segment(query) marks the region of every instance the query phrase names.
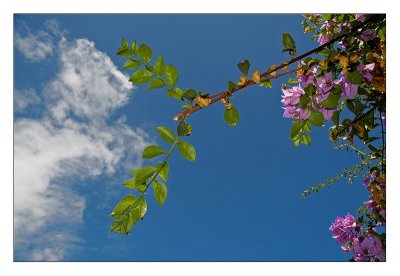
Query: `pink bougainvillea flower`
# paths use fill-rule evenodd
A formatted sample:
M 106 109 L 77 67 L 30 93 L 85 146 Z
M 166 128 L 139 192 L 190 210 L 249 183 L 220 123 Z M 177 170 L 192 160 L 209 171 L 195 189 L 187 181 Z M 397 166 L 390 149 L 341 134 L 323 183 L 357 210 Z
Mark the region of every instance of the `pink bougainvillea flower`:
M 370 63 L 372 64 L 367 64 L 365 65 L 361 64 L 357 67 L 357 71 L 364 77 L 362 78 L 369 80 L 367 81 L 372 81 L 373 76 L 372 75 L 371 73 L 373 72 L 375 65 L 375 63 Z

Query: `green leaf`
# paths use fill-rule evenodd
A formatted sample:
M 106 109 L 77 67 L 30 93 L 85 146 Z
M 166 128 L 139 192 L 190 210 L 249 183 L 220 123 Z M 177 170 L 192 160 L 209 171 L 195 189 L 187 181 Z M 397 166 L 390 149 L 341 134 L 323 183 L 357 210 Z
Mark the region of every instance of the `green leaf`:
M 192 126 L 184 121 L 183 120 L 178 124 L 177 129 L 178 136 L 189 136 L 192 132 Z
M 136 201 L 133 207 L 135 209 L 139 211 L 139 217 L 142 218 L 143 218 L 147 211 L 147 203 L 143 196 L 140 196 Z
M 237 84 L 231 81 L 229 81 L 228 84 L 228 91 L 229 93 L 233 91 L 232 90 L 236 87 L 237 87 Z
M 122 226 L 122 220 L 118 220 L 114 222 L 110 228 L 110 233 L 113 232 L 120 232 L 120 230 Z
M 309 96 L 313 96 L 311 95 L 315 94 L 316 90 L 316 87 L 313 85 L 311 84 L 307 86 L 304 89 L 306 95 Z
M 183 93 L 182 89 L 178 88 L 172 88 L 167 91 L 167 95 L 170 99 L 171 96 L 176 99 L 178 100 L 182 100 L 183 94 Z
M 166 80 L 168 84 L 172 87 L 177 83 L 178 79 L 178 72 L 175 67 L 171 64 L 169 64 L 166 68 L 164 73 L 165 75 Z
M 302 108 L 303 108 L 307 107 L 308 103 L 311 101 L 311 98 L 305 94 L 303 94 L 300 98 L 300 102 L 299 102 Z
M 131 194 L 124 197 L 117 203 L 112 212 L 110 215 L 111 217 L 115 218 L 119 218 L 123 217 L 124 214 L 127 209 L 136 201 L 136 197 L 133 195 Z
M 131 57 L 132 53 L 131 55 L 131 52 L 129 48 L 118 48 L 118 50 L 117 55 L 128 58 Z
M 160 74 L 158 75 L 162 75 L 164 72 L 166 68 L 162 55 L 160 55 L 156 61 L 155 61 L 153 69 L 155 73 Z
M 192 101 L 196 98 L 197 94 L 195 90 L 191 88 L 189 89 L 188 89 L 183 93 L 183 97 L 187 99 L 191 102 L 194 102 Z
M 130 172 L 131 174 L 135 174 L 136 176 L 135 180 L 137 184 L 138 183 L 143 183 L 149 178 L 153 175 L 156 170 L 156 168 L 151 166 L 145 166 L 143 167 Z
M 297 139 L 299 140 L 294 140 L 294 145 L 297 149 L 299 147 L 301 140 Z
M 139 56 L 147 63 L 149 63 L 152 57 L 152 51 L 149 46 L 145 44 L 141 44 L 139 47 L 138 52 Z
M 138 53 L 138 46 L 136 42 L 136 40 L 134 40 L 131 45 L 131 49 L 134 54 L 137 55 Z
M 243 74 L 246 78 L 248 77 L 248 73 L 250 66 L 250 62 L 246 59 L 243 61 L 238 63 L 237 66 L 238 68 Z
M 346 101 L 346 106 L 347 106 L 349 110 L 355 114 L 356 114 L 355 110 L 355 106 L 353 101 L 349 100 Z
M 166 162 L 162 164 L 157 164 L 156 166 L 157 170 L 159 170 L 158 176 L 164 180 L 165 181 L 167 181 L 169 170 L 169 166 L 167 162 Z
M 167 143 L 172 144 L 176 138 L 172 131 L 167 127 L 163 126 L 159 126 L 158 128 L 157 126 L 157 130 L 161 138 L 163 138 Z
M 189 143 L 184 141 L 180 141 L 178 144 L 178 149 L 182 156 L 187 159 L 191 161 L 194 161 L 196 156 L 196 152 L 194 146 Z
M 226 121 L 229 126 L 233 126 L 237 125 L 237 124 L 239 120 L 239 114 L 237 109 L 232 105 L 230 109 L 225 109 L 224 116 L 225 121 Z
M 122 38 L 121 43 L 121 47 L 124 48 L 129 48 L 129 45 L 125 39 L 126 38 Z
M 295 50 L 296 48 L 295 43 L 292 37 L 289 33 L 285 32 L 283 34 L 282 32 L 282 37 L 283 49 L 284 47 L 283 51 L 288 51 Z
M 166 85 L 164 81 L 165 80 L 159 79 L 161 78 L 157 78 L 155 79 L 151 82 L 147 88 L 149 90 L 157 88 L 160 88 Z
M 316 126 L 322 126 L 324 122 L 324 117 L 322 113 L 318 111 L 314 110 L 311 110 L 311 114 L 309 118 L 307 119 L 311 122 L 310 123 Z
M 362 75 L 357 71 L 352 71 L 354 72 L 349 72 L 346 76 L 348 81 L 354 84 L 361 84 L 362 80 Z
M 331 20 L 332 18 L 332 14 L 323 14 L 322 17 L 324 20 Z
M 310 132 L 312 131 L 311 128 L 311 124 L 309 120 L 305 120 L 304 122 L 305 122 L 303 126 L 303 130 L 306 131 Z
M 127 187 L 125 188 L 133 189 L 137 188 L 136 186 L 136 182 L 135 178 L 131 178 L 129 179 L 124 182 L 123 181 L 123 186 Z
M 332 117 L 331 119 L 333 123 L 337 126 L 339 125 L 339 116 L 341 111 L 339 110 L 338 110 L 334 112 Z
M 379 29 L 378 33 L 378 37 L 383 41 L 387 40 L 386 39 L 386 26 L 384 26 L 380 29 Z
M 321 101 L 321 106 L 328 108 L 332 108 L 337 107 L 338 103 L 339 98 L 340 100 L 341 95 L 342 94 L 335 91 L 332 91 L 329 95 L 327 99 L 322 102 Z
M 153 185 L 154 194 L 157 201 L 160 207 L 162 206 L 167 196 L 167 192 L 168 193 L 166 185 L 162 182 L 157 180 L 154 180 Z
M 135 217 L 134 217 L 132 213 L 128 213 L 126 217 L 124 218 L 123 223 L 124 233 L 127 235 L 131 234 L 130 233 L 131 228 L 134 226 L 137 221 Z
M 160 155 L 164 153 L 165 153 L 164 149 L 156 145 L 151 145 L 147 147 L 146 147 L 143 152 L 142 154 L 142 158 L 146 159 L 150 159 Z
M 140 62 L 138 60 L 134 60 L 130 59 L 126 61 L 123 66 L 123 69 L 134 69 L 140 66 Z
M 290 134 L 290 138 L 294 138 L 299 133 L 302 128 L 302 124 L 301 122 L 297 120 L 294 120 L 292 121 L 293 125 L 291 128 Z
M 134 83 L 138 84 L 142 84 L 147 82 L 153 77 L 153 73 L 149 71 L 146 69 L 139 69 L 138 71 L 134 72 L 132 76 L 131 76 L 129 80 Z
M 307 145 L 311 145 L 311 138 L 307 133 L 303 133 L 302 137 L 301 138 L 301 142 Z

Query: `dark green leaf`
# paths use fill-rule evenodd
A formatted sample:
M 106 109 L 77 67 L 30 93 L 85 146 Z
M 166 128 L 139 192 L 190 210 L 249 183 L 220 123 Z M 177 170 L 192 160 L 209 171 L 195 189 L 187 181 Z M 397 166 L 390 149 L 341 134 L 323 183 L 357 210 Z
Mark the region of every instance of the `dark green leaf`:
M 182 100 L 183 94 L 183 93 L 182 89 L 178 88 L 174 88 L 167 90 L 167 95 L 170 99 L 171 96 L 176 99 L 178 100 Z
M 176 138 L 172 131 L 167 127 L 163 126 L 159 126 L 158 128 L 157 126 L 157 130 L 161 138 L 162 138 L 168 143 L 172 144 Z
M 361 74 L 357 71 L 352 71 L 354 72 L 349 72 L 346 77 L 347 77 L 347 79 L 350 83 L 357 84 L 361 84 L 362 80 L 362 78 Z
M 178 79 L 178 72 L 175 67 L 171 64 L 169 64 L 166 68 L 164 73 L 165 75 L 166 80 L 168 84 L 172 87 L 177 83 Z
M 169 170 L 169 166 L 167 162 L 166 162 L 162 164 L 157 164 L 156 166 L 157 170 L 159 170 L 158 176 L 164 180 L 165 181 L 167 181 L 168 177 Z
M 192 101 L 196 98 L 197 94 L 195 90 L 190 88 L 191 89 L 187 89 L 183 94 L 183 97 L 187 99 L 191 102 L 194 102 Z
M 316 126 L 322 126 L 324 122 L 324 117 L 322 113 L 318 111 L 314 110 L 311 110 L 311 114 L 309 118 L 307 119 L 311 122 L 310 123 Z
M 157 74 L 162 75 L 165 71 L 166 66 L 165 65 L 162 55 L 160 55 L 158 59 L 155 61 L 153 69 Z
M 303 94 L 300 98 L 300 104 L 302 107 L 303 108 L 307 107 L 308 104 L 311 100 L 311 98 L 305 94 Z
M 237 84 L 233 83 L 235 82 L 229 81 L 228 84 L 228 92 L 232 92 L 232 91 L 236 86 L 237 88 Z
M 180 121 L 180 122 L 177 127 L 177 130 L 178 136 L 187 136 L 191 134 L 192 130 L 192 126 L 184 121 Z
M 306 95 L 309 96 L 313 96 L 311 95 L 315 94 L 316 90 L 316 87 L 313 85 L 311 84 L 307 86 L 304 89 Z
M 123 66 L 123 69 L 134 69 L 140 66 L 140 62 L 136 60 L 134 60 L 130 59 L 126 61 Z
M 302 128 L 302 124 L 301 122 L 297 120 L 294 120 L 292 121 L 293 125 L 291 128 L 290 134 L 290 138 L 296 137 L 295 136 L 299 133 Z
M 128 49 L 130 48 L 119 48 L 117 54 L 117 55 L 129 58 L 132 55 L 130 50 Z
M 143 60 L 147 63 L 150 62 L 150 61 L 152 57 L 152 51 L 149 46 L 145 44 L 142 44 L 139 46 L 138 53 Z
M 156 145 L 151 145 L 147 147 L 146 147 L 143 152 L 142 154 L 142 158 L 146 159 L 150 159 L 160 155 L 164 153 L 165 153 L 164 149 Z
M 346 101 L 346 106 L 347 106 L 349 110 L 355 114 L 356 114 L 355 111 L 355 106 L 353 101 L 349 100 Z
M 115 218 L 119 218 L 123 217 L 125 211 L 136 201 L 136 197 L 133 195 L 131 194 L 124 197 L 117 203 L 112 212 L 110 215 L 111 217 Z
M 160 88 L 166 85 L 164 81 L 165 80 L 159 79 L 161 78 L 157 78 L 155 79 L 151 82 L 147 88 L 149 90 L 157 88 Z
M 323 106 L 327 108 L 332 108 L 337 107 L 338 103 L 339 98 L 340 100 L 341 94 L 342 93 L 337 93 L 334 91 L 332 91 L 329 95 L 327 99 L 325 101 L 321 102 L 321 106 Z
M 232 105 L 230 109 L 225 109 L 224 116 L 225 121 L 226 121 L 229 126 L 233 126 L 237 125 L 237 124 L 239 120 L 239 114 L 237 109 Z
M 129 80 L 134 83 L 138 84 L 142 84 L 147 82 L 148 81 L 153 77 L 153 73 L 149 71 L 146 69 L 140 69 L 134 73 L 133 74 L 130 78 Z
M 289 33 L 285 32 L 283 34 L 282 32 L 282 37 L 283 49 L 284 47 L 283 51 L 288 51 L 297 49 L 296 48 L 295 43 L 292 37 Z
M 182 156 L 187 159 L 191 161 L 194 161 L 196 156 L 196 152 L 194 147 L 189 143 L 184 141 L 180 141 L 178 144 L 178 149 Z
M 250 62 L 246 59 L 243 61 L 238 63 L 237 66 L 238 68 L 242 73 L 246 78 L 248 76 L 248 72 L 250 67 Z
M 338 110 L 334 112 L 332 117 L 332 121 L 337 127 L 339 124 L 339 116 L 341 111 L 339 110 Z
M 153 185 L 154 194 L 159 206 L 162 206 L 167 196 L 167 192 L 168 193 L 166 185 L 162 182 L 157 180 L 154 180 Z

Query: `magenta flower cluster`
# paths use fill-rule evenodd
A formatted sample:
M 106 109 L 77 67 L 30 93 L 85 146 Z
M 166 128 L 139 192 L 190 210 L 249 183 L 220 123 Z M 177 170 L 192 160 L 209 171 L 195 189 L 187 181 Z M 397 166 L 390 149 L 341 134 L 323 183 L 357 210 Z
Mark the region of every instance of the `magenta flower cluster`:
M 377 261 L 386 261 L 386 254 L 380 239 L 369 233 L 365 236 L 362 235 L 362 229 L 359 223 L 355 219 L 353 215 L 347 214 L 345 218 L 337 217 L 335 221 L 329 228 L 333 235 L 332 236 L 337 242 L 342 244 L 342 249 L 347 252 L 352 251 L 354 260 L 358 262 L 362 262 L 374 260 Z

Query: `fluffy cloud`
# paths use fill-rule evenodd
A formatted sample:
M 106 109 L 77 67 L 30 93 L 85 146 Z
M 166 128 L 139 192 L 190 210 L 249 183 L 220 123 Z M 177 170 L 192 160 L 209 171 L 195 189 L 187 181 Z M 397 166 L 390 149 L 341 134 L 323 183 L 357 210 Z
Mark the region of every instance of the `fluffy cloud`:
M 15 248 L 23 260 L 48 261 L 61 260 L 80 244 L 75 231 L 83 224 L 82 219 L 86 204 L 84 196 L 76 191 L 79 185 L 84 185 L 85 180 L 106 174 L 111 175 L 124 164 L 138 165 L 140 161 L 139 154 L 147 144 L 148 136 L 142 129 L 128 127 L 123 118 L 110 122 L 110 115 L 123 105 L 127 104 L 133 87 L 126 76 L 119 71 L 108 56 L 96 49 L 94 43 L 85 38 L 69 41 L 61 35 L 56 48 L 59 68 L 53 79 L 48 82 L 42 92 L 43 98 L 44 114 L 40 119 L 24 118 L 17 118 L 14 125 L 14 209 Z M 42 44 L 32 35 L 22 36 L 17 33 L 15 44 L 18 50 L 22 51 L 28 59 L 38 61 L 54 51 Z M 17 96 L 15 100 L 17 108 L 24 108 L 30 103 L 39 101 L 34 89 L 28 89 L 19 94 L 32 95 L 26 102 Z M 30 46 L 35 53 L 27 54 L 26 41 L 32 41 L 42 46 Z M 42 39 L 51 35 L 39 32 Z
M 44 60 L 48 56 L 53 54 L 53 48 L 54 46 L 52 41 L 52 37 L 47 32 L 41 31 L 36 34 L 30 33 L 23 37 L 20 33 L 16 33 L 15 36 L 14 43 L 18 50 L 28 59 L 32 61 L 37 62 Z
M 40 103 L 40 99 L 36 92 L 34 88 L 29 88 L 27 89 L 23 89 L 21 90 L 15 89 L 14 94 L 14 110 L 18 112 L 24 110 L 27 106 L 31 105 L 38 104 Z

